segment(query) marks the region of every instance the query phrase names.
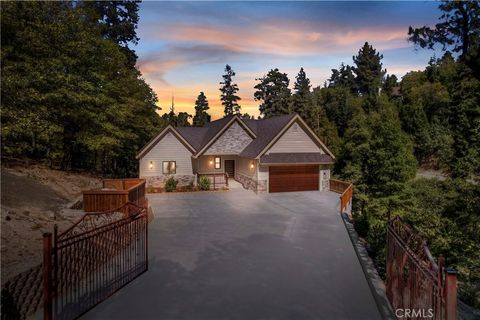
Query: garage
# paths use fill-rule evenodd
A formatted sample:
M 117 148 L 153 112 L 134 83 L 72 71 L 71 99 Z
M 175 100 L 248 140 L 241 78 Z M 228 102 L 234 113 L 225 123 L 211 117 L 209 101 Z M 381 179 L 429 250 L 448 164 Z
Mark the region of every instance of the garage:
M 269 192 L 282 192 L 305 191 L 319 190 L 319 165 L 288 165 L 286 166 L 269 166 Z

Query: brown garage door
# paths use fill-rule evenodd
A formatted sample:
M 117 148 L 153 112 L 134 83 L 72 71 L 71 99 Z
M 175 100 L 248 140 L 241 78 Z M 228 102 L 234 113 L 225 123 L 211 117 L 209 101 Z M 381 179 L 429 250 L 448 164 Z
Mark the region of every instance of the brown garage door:
M 300 191 L 319 190 L 319 169 L 318 165 L 293 165 L 289 166 L 269 166 L 269 192 L 285 192 Z

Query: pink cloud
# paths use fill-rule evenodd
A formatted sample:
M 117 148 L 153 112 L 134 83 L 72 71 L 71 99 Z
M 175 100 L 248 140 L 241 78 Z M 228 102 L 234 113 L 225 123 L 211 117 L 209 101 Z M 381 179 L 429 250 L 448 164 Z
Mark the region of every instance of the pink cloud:
M 405 28 L 378 29 L 368 28 L 347 31 L 342 29 L 334 30 L 330 27 L 327 33 L 303 26 L 278 26 L 274 24 L 263 24 L 257 25 L 253 28 L 248 28 L 241 30 L 222 29 L 209 26 L 199 26 L 183 24 L 178 24 L 169 28 L 168 32 L 149 34 L 153 37 L 188 43 L 198 43 L 221 46 L 240 53 L 254 53 L 280 55 L 308 55 L 324 53 L 339 53 L 344 52 L 355 53 L 366 40 L 373 43 L 376 48 L 381 50 L 398 48 L 407 46 Z

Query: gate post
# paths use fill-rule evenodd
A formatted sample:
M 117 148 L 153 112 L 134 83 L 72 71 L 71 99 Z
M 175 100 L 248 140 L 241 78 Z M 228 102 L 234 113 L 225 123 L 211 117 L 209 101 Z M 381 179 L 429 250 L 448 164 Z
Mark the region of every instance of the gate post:
M 52 311 L 53 311 L 52 304 L 53 306 L 52 282 L 52 233 L 44 233 L 43 236 L 43 298 L 44 316 L 44 320 L 52 320 L 53 316 Z
M 457 320 L 457 276 L 455 271 L 451 268 L 446 268 L 445 271 L 445 320 Z

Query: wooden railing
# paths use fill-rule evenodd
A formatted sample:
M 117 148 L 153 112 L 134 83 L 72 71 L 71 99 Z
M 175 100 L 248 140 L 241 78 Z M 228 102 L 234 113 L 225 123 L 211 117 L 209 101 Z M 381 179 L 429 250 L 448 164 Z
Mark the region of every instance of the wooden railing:
M 208 173 L 204 174 L 198 174 L 198 179 L 203 176 L 206 176 L 210 181 L 212 189 L 216 191 L 217 187 L 222 186 L 222 185 L 228 187 L 228 180 L 229 178 L 228 173 L 219 173 L 217 174 Z
M 351 203 L 353 195 L 353 184 L 352 184 L 348 182 L 340 181 L 341 180 L 330 179 L 329 183 L 330 185 L 330 191 L 336 192 L 341 194 L 340 197 L 340 213 L 342 213 L 346 211 Z
M 114 209 L 119 207 L 128 202 L 131 202 L 140 206 L 145 206 L 146 202 L 145 195 L 145 187 L 146 181 L 143 179 L 105 179 L 102 183 L 103 188 L 101 189 L 83 191 L 83 208 L 85 212 L 100 212 Z
M 386 294 L 394 310 L 404 310 L 421 311 L 428 314 L 425 318 L 436 320 L 457 320 L 457 278 L 456 273 L 453 269 L 444 267 L 444 258 L 440 257 L 435 261 L 424 239 L 398 216 L 388 222 L 387 242 Z M 415 317 L 415 319 L 424 318 L 423 316 Z

